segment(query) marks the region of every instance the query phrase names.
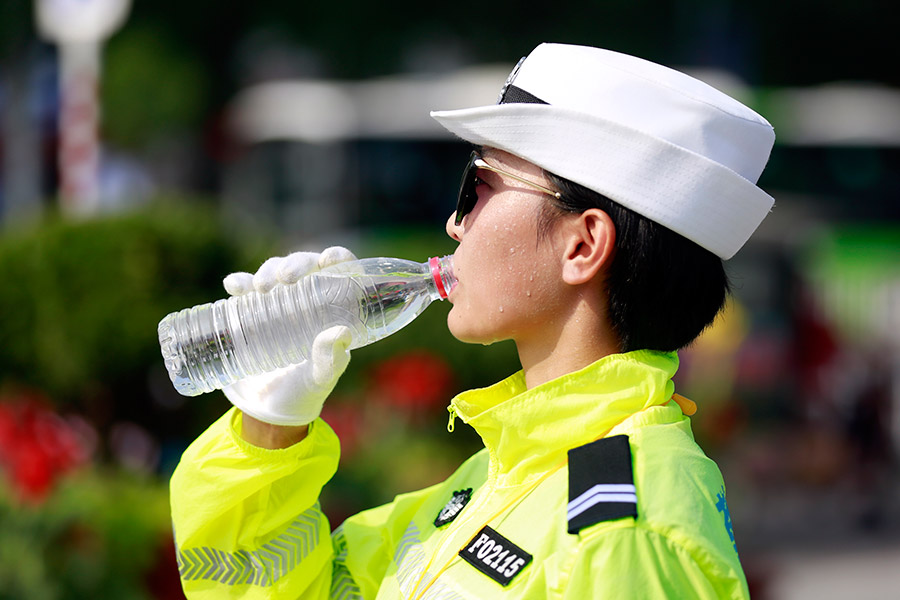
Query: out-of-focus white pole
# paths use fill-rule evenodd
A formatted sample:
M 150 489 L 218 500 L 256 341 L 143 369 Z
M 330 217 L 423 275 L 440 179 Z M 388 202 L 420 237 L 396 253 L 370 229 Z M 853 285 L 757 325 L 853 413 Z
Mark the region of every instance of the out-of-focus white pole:
M 59 48 L 61 104 L 59 118 L 59 137 L 58 164 L 60 180 L 59 194 L 62 212 L 71 215 L 89 215 L 95 212 L 99 204 L 99 145 L 98 132 L 99 116 L 98 87 L 100 76 L 100 43 L 83 42 L 79 43 L 61 44 Z
M 36 18 L 39 32 L 46 38 L 56 43 L 59 50 L 59 68 L 60 100 L 58 165 L 59 169 L 61 210 L 69 216 L 86 216 L 95 213 L 99 205 L 99 182 L 100 148 L 98 132 L 100 109 L 98 94 L 101 72 L 101 44 L 124 23 L 130 8 L 130 0 L 36 0 Z

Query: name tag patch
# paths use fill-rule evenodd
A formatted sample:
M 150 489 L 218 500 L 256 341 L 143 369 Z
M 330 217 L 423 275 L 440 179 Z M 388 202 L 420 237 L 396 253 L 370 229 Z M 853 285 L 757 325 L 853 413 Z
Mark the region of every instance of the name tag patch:
M 533 556 L 504 537 L 487 525 L 459 552 L 461 557 L 482 572 L 505 587 L 532 561 Z

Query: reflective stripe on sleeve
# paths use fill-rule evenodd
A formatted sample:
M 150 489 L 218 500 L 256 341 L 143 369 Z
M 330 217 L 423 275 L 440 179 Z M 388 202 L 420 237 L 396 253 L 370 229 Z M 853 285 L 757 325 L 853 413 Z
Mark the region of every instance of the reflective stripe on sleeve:
M 319 541 L 321 510 L 317 504 L 302 513 L 289 525 L 285 531 L 254 550 L 239 550 L 232 553 L 206 546 L 186 549 L 177 548 L 177 561 L 180 575 L 185 581 L 208 580 L 227 585 L 248 584 L 267 587 L 272 585 L 290 572 L 317 547 Z
M 343 533 L 343 524 L 332 533 L 332 543 L 334 548 L 335 556 L 333 564 L 332 581 L 330 593 L 331 600 L 360 600 L 362 596 L 360 589 L 354 580 L 346 565 L 346 561 L 348 549 L 346 539 Z

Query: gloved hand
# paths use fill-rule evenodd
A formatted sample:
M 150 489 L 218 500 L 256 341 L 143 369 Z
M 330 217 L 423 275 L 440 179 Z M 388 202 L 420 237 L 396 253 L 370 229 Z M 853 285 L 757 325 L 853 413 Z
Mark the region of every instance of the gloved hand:
M 308 360 L 272 372 L 245 378 L 223 389 L 224 394 L 237 408 L 258 420 L 277 425 L 306 425 L 317 418 L 327 397 L 348 365 L 350 358 L 351 331 L 345 326 L 335 326 L 322 332 L 314 339 Z M 293 283 L 304 276 L 331 265 L 357 258 L 348 250 L 341 247 L 331 247 L 321 253 L 297 252 L 284 257 L 273 257 L 264 262 L 255 274 L 241 272 L 229 274 L 222 282 L 226 290 L 230 295 L 242 295 L 253 291 L 268 292 L 276 285 Z

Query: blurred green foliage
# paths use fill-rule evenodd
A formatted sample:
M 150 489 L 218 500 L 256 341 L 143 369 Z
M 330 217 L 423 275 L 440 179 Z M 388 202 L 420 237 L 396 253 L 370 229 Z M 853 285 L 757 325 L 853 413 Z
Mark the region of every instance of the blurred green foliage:
M 91 598 L 124 598 L 139 600 L 151 598 L 147 578 L 160 562 L 167 562 L 166 546 L 171 545 L 167 489 L 154 480 L 137 477 L 120 471 L 107 472 L 97 469 L 88 469 L 63 480 L 47 501 L 37 506 L 16 502 L 0 481 L 0 600 L 61 600 Z M 174 560 L 168 567 L 171 573 L 175 570 Z
M 0 598 L 33 599 L 179 597 L 168 504 L 166 472 L 188 442 L 228 405 L 214 395 L 181 404 L 164 374 L 155 327 L 166 313 L 223 296 L 221 276 L 235 270 L 252 270 L 277 249 L 277 237 L 253 236 L 221 218 L 216 207 L 198 199 L 169 198 L 130 213 L 85 220 L 65 220 L 57 216 L 1 233 L 0 245 L 0 392 L 7 390 L 0 402 L 31 396 L 55 405 L 61 415 L 80 415 L 95 438 L 92 460 L 75 474 L 60 476 L 46 496 L 24 502 L 16 490 L 38 480 L 48 467 L 34 454 L 49 443 L 45 429 L 34 433 L 31 450 L 16 446 L 20 451 L 0 474 Z M 161 446 L 161 473 L 153 472 L 152 449 L 145 464 L 122 468 L 135 447 L 123 448 L 113 440 L 117 422 L 135 422 Z M 7 425 L 0 438 L 19 443 Z
M 0 381 L 9 380 L 41 389 L 62 403 L 107 393 L 141 398 L 148 366 L 160 361 L 156 329 L 157 322 L 169 312 L 222 296 L 221 277 L 238 268 L 252 268 L 271 252 L 262 241 L 249 242 L 227 228 L 212 208 L 196 201 L 162 201 L 138 212 L 91 220 L 71 221 L 56 218 L 0 236 L 0 315 Z
M 809 284 L 821 303 L 823 311 L 828 315 L 844 339 L 865 341 L 876 348 L 889 348 L 898 342 L 896 308 L 897 288 L 900 278 L 900 226 L 887 222 L 845 224 L 820 231 L 811 236 L 799 259 Z
M 181 133 L 194 129 L 206 113 L 209 82 L 205 68 L 195 57 L 185 51 L 166 29 L 145 24 L 129 29 L 127 35 L 114 37 L 106 48 L 102 87 L 104 132 L 107 140 L 122 147 L 141 148 L 167 134 Z
M 229 406 L 220 392 L 186 400 L 175 393 L 163 370 L 156 333 L 157 322 L 170 312 L 223 297 L 221 277 L 234 270 L 254 271 L 266 257 L 291 252 L 278 235 L 249 234 L 202 202 L 182 199 L 157 202 L 137 212 L 80 221 L 55 218 L 0 235 L 0 314 L 7 316 L 0 321 L 0 384 L 23 386 L 40 391 L 63 411 L 83 414 L 100 433 L 99 463 L 114 457 L 107 438 L 116 422 L 134 421 L 162 444 L 161 473 L 166 476 L 185 446 Z M 444 477 L 481 445 L 476 435 L 460 423 L 453 435 L 446 434 L 447 406 L 453 395 L 465 389 L 489 385 L 519 369 L 514 347 L 509 342 L 486 347 L 463 344 L 454 339 L 445 326 L 449 303 L 437 302 L 406 328 L 379 343 L 354 351 L 351 363 L 328 404 L 326 416 L 345 439 L 345 462 L 323 503 L 336 517 L 383 502 L 399 492 L 417 488 Z M 452 254 L 455 244 L 438 228 L 394 228 L 362 231 L 351 249 L 359 256 L 393 256 L 422 261 L 433 255 Z M 429 373 L 416 371 L 419 364 L 436 370 L 436 384 L 429 385 Z M 423 386 L 428 400 L 414 397 Z

